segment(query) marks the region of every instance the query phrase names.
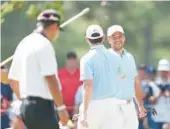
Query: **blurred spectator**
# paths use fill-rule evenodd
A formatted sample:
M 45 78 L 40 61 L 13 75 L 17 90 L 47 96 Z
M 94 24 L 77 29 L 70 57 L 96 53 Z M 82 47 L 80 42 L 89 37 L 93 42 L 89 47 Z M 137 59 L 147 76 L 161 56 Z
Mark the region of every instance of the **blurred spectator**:
M 156 84 L 154 82 L 156 74 L 156 69 L 151 66 L 146 66 L 145 69 L 145 83 L 142 84 L 142 88 L 144 89 L 145 93 L 144 104 L 146 109 L 148 110 L 147 117 L 140 121 L 142 125 L 140 126 L 143 126 L 139 129 L 149 129 L 147 128 L 153 129 L 154 124 L 153 120 L 151 116 L 152 115 L 151 113 L 151 109 L 154 107 L 152 106 L 153 100 L 152 102 L 153 98 L 160 96 L 159 95 L 160 91 Z
M 14 94 L 13 95 L 13 100 L 11 104 L 11 118 L 10 116 L 11 120 L 11 125 L 12 129 L 25 129 L 25 126 L 20 115 L 20 107 L 22 103 L 22 101 L 18 100 L 17 96 Z
M 141 82 L 145 80 L 145 70 L 146 66 L 144 64 L 140 64 L 142 65 L 138 66 L 138 77 L 140 81 Z
M 152 106 L 150 104 L 150 98 L 154 95 L 153 92 L 153 87 L 155 90 L 155 87 L 158 87 L 154 84 L 154 80 L 156 72 L 156 71 L 153 67 L 149 66 L 144 66 L 146 67 L 142 67 L 140 72 L 139 73 L 140 76 L 142 81 L 141 86 L 142 87 L 144 92 L 145 92 L 144 103 L 145 107 L 147 110 L 151 110 Z M 152 125 L 151 112 L 148 112 L 147 115 L 148 116 L 144 118 L 140 120 L 139 121 L 139 129 L 147 129 L 152 127 Z
M 170 68 L 170 63 L 169 61 L 165 59 L 161 59 L 159 62 L 158 67 L 158 76 L 156 80 L 156 83 L 159 89 L 160 89 L 160 93 L 158 97 L 154 98 L 153 101 L 155 102 L 154 106 L 157 112 L 157 114 L 156 116 L 152 116 L 155 123 L 154 124 L 154 129 L 162 129 L 163 125 L 166 123 L 170 123 L 170 78 L 169 74 Z
M 12 99 L 12 94 L 13 94 L 11 89 L 8 83 L 8 74 L 7 70 L 3 67 L 1 67 L 1 129 L 9 128 L 10 126 L 10 120 L 9 115 L 10 115 L 8 110 L 10 107 L 10 106 Z
M 150 97 L 154 96 L 152 95 L 158 96 L 159 94 L 159 88 L 157 88 L 157 87 L 154 83 L 156 73 L 156 69 L 150 66 L 147 66 L 145 69 L 145 78 L 146 82 L 142 85 L 144 86 L 142 86 L 145 92 L 145 94 L 144 103 L 146 108 L 151 108 L 150 101 Z
M 73 115 L 74 107 L 74 100 L 76 92 L 78 88 L 81 84 L 80 80 L 79 82 L 80 72 L 78 66 L 78 59 L 76 53 L 72 52 L 68 52 L 66 56 L 67 60 L 66 59 L 66 64 L 65 68 L 60 69 L 58 72 L 62 87 L 62 93 L 64 102 L 66 105 L 68 109 L 68 111 L 71 117 Z

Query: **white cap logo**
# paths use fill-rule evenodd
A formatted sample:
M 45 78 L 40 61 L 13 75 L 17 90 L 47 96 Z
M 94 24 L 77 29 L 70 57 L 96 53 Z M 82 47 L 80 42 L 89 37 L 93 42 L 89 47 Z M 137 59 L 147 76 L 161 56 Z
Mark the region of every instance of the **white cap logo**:
M 100 38 L 104 36 L 103 29 L 98 25 L 92 25 L 88 26 L 88 27 L 86 31 L 86 37 L 90 39 L 96 39 Z M 100 36 L 94 36 L 92 35 L 96 33 L 100 34 L 98 35 Z

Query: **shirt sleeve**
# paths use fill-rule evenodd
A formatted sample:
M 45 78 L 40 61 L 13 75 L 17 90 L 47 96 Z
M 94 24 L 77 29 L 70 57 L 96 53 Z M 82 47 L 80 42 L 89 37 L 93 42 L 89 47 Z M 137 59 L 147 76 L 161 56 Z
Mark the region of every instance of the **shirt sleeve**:
M 12 79 L 18 81 L 19 79 L 19 75 L 20 67 L 19 60 L 17 58 L 17 52 L 15 52 L 13 58 L 11 66 L 9 70 L 8 77 L 8 79 Z
M 92 69 L 89 63 L 88 63 L 83 57 L 80 62 L 80 79 L 81 81 L 91 79 L 93 79 L 93 74 Z
M 55 75 L 57 70 L 57 64 L 55 56 L 55 53 L 53 47 L 49 45 L 47 45 L 38 51 L 36 52 L 36 56 L 40 67 L 41 75 L 44 76 Z

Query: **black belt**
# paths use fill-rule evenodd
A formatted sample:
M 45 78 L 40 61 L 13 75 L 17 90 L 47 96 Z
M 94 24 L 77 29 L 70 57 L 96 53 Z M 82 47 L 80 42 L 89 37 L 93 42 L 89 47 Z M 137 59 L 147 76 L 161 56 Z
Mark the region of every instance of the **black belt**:
M 40 103 L 47 104 L 53 104 L 53 101 L 48 99 L 40 98 L 42 97 L 33 96 L 29 96 L 21 100 L 26 101 L 28 101 L 32 103 L 37 103 L 42 104 Z

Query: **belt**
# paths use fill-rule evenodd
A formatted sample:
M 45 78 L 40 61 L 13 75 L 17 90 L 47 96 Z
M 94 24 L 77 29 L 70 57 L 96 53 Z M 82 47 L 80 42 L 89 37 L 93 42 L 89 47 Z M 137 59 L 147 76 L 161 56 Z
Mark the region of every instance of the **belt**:
M 129 100 L 123 99 L 115 98 L 115 102 L 119 104 L 130 104 L 131 103 L 133 99 L 127 99 Z
M 132 100 L 133 99 L 129 100 L 126 100 L 128 105 L 129 104 L 130 104 Z

